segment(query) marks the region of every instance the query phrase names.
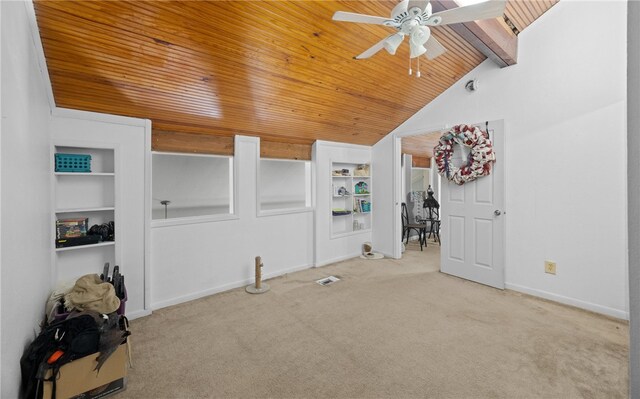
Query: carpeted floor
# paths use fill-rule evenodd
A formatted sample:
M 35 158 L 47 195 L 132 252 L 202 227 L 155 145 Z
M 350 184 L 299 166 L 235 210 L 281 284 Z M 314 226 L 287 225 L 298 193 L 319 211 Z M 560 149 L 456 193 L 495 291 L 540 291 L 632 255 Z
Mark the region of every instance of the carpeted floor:
M 154 312 L 152 316 L 132 321 L 134 366 L 130 371 L 127 389 L 118 398 L 520 398 L 627 398 L 628 325 L 619 321 L 508 291 L 501 291 L 438 273 L 439 246 L 430 244 L 423 253 L 415 244 L 409 244 L 403 260 L 351 260 L 321 268 L 307 270 L 270 280 L 271 291 L 262 295 L 250 295 L 238 289 Z M 330 286 L 320 286 L 313 281 L 329 275 L 339 276 L 342 280 Z

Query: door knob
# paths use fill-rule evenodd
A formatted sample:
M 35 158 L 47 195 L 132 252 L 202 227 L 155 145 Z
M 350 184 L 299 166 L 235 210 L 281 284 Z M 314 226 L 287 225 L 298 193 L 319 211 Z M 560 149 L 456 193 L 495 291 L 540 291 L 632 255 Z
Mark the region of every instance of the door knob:
M 503 213 L 499 210 L 495 210 L 494 213 L 495 216 L 499 216 Z

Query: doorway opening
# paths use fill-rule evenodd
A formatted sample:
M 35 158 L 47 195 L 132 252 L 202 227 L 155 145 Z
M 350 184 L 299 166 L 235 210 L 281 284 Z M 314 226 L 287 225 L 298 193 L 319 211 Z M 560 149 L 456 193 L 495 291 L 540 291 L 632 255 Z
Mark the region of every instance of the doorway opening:
M 440 246 L 440 191 L 441 179 L 432 160 L 433 148 L 438 142 L 440 135 L 440 131 L 401 138 L 401 188 L 402 232 L 404 247 L 404 253 L 418 251 L 423 258 L 436 257 L 432 261 L 439 266 Z
M 402 223 L 396 225 L 398 241 L 405 247 L 403 255 L 399 249 L 395 252 L 402 257 L 411 250 L 424 251 L 425 243 L 427 248 L 438 246 L 440 251 L 427 251 L 424 256 L 438 256 L 439 270 L 445 273 L 501 289 L 504 289 L 504 268 L 506 248 L 505 219 L 505 155 L 504 151 L 505 131 L 503 120 L 472 124 L 475 128 L 451 133 L 448 128 L 438 130 L 432 129 L 427 133 L 416 133 L 396 136 L 396 156 L 401 154 L 400 161 L 396 163 L 396 196 Z M 448 140 L 454 140 L 453 152 L 447 161 L 452 171 L 475 161 L 471 149 L 474 144 L 459 145 L 455 143 L 483 143 L 473 151 L 485 151 L 487 144 L 497 158 L 490 165 L 490 173 L 469 181 L 460 179 L 456 174 L 455 183 L 438 175 L 432 152 L 443 133 L 448 133 Z M 437 229 L 439 237 L 427 234 L 420 235 L 420 227 L 407 225 L 425 220 L 425 206 L 428 191 L 433 191 L 433 195 L 439 206 Z M 416 188 L 424 188 L 427 169 L 431 187 L 422 192 Z M 423 232 L 427 229 L 432 233 L 434 227 L 422 225 Z

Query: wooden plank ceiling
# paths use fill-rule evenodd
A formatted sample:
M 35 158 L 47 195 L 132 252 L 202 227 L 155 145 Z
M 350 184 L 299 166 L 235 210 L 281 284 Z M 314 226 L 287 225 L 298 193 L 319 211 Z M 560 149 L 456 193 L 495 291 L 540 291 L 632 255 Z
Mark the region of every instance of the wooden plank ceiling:
M 413 167 L 430 167 L 430 159 L 432 156 L 433 149 L 438 143 L 441 133 L 439 132 L 434 132 L 421 135 L 405 137 L 401 139 L 401 150 L 403 154 L 410 154 L 413 158 Z
M 336 10 L 388 16 L 396 1 L 57 1 L 37 0 L 35 4 L 36 14 L 57 106 L 152 119 L 154 129 L 154 149 L 177 150 L 195 134 L 212 136 L 186 147 L 185 151 L 210 152 L 228 151 L 229 138 L 236 134 L 259 136 L 270 143 L 289 143 L 293 155 L 278 150 L 275 156 L 306 157 L 301 149 L 318 139 L 359 144 L 372 145 L 427 104 L 486 58 L 448 27 L 434 28 L 433 35 L 449 50 L 434 61 L 421 58 L 422 79 L 408 76 L 408 46 L 404 43 L 394 57 L 383 51 L 367 61 L 351 58 L 390 33 L 386 27 L 334 22 L 330 19 Z M 554 4 L 555 0 L 542 1 L 511 1 L 505 15 L 521 31 Z M 277 144 L 266 144 L 266 148 L 276 148 Z

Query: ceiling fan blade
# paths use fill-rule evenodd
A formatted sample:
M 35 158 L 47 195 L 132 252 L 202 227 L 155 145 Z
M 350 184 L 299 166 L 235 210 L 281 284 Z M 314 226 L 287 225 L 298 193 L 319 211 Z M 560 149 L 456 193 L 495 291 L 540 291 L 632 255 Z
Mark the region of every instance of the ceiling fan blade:
M 443 54 L 447 50 L 441 44 L 435 37 L 431 36 L 424 46 L 427 49 L 425 54 L 427 58 L 431 60 Z
M 374 45 L 370 48 L 354 58 L 359 59 L 365 59 L 369 58 L 384 48 L 384 44 L 387 40 L 393 36 L 397 34 L 393 34 L 383 39 L 379 42 Z
M 430 2 L 429 0 L 410 0 L 408 4 L 407 9 L 410 10 L 413 8 L 417 7 L 424 13 Z
M 499 17 L 503 15 L 507 0 L 489 0 L 489 1 L 467 6 L 460 7 L 435 13 L 426 21 L 426 25 L 447 25 L 485 19 L 490 19 Z
M 391 19 L 396 19 L 397 17 L 401 17 L 407 12 L 408 8 L 409 0 L 403 0 L 399 3 L 392 9 L 391 14 Z
M 393 22 L 387 18 L 362 14 L 353 13 L 349 12 L 337 11 L 333 16 L 333 21 L 340 21 L 349 22 L 362 23 L 382 25 L 388 25 L 389 22 Z

